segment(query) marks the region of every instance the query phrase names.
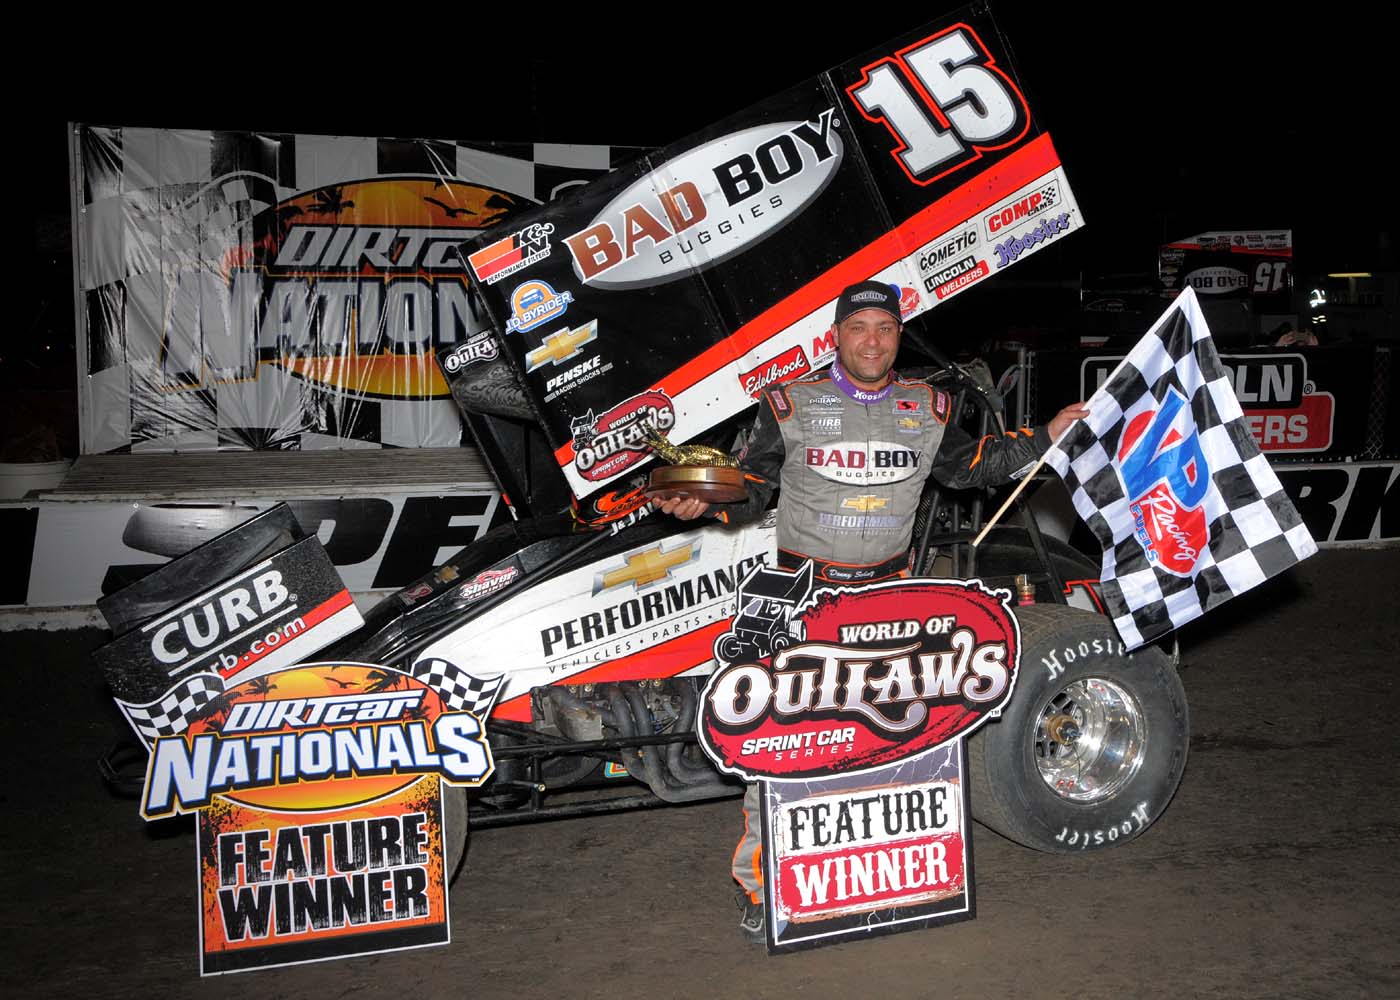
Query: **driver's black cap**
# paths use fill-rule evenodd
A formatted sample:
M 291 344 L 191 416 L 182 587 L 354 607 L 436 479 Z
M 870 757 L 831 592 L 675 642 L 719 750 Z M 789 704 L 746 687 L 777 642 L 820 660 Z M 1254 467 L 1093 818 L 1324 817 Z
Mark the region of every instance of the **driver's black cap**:
M 843 290 L 837 300 L 834 321 L 838 325 L 851 314 L 870 308 L 880 309 L 892 315 L 897 322 L 901 321 L 899 292 L 892 285 L 874 280 L 868 280 L 849 286 Z

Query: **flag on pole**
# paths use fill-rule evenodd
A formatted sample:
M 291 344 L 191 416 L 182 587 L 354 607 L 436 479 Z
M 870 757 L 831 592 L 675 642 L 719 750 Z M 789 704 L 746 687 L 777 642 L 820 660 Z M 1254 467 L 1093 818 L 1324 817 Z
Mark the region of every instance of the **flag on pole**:
M 1194 291 L 1188 288 L 1180 295 L 1088 402 L 1091 416 L 1075 424 L 1047 453 L 1046 460 L 1064 479 L 1077 511 L 1103 547 L 1101 589 L 1109 614 L 1128 648 L 1137 648 L 1273 576 L 1317 551 L 1316 545 L 1247 428 L 1229 378 L 1218 357 Z

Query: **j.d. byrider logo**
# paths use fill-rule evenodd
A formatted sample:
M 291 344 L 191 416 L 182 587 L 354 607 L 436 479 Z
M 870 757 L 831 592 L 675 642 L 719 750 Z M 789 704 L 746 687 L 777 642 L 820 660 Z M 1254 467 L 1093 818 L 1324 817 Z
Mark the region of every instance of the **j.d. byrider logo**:
M 480 230 L 491 227 L 527 203 L 505 192 L 436 178 L 395 177 L 337 184 L 294 195 L 255 218 L 253 246 L 232 251 L 225 262 L 231 284 L 231 315 L 257 317 L 258 362 L 276 366 L 296 377 L 347 394 L 403 399 L 447 398 L 450 394 L 439 367 L 427 355 L 462 342 L 482 328 L 469 303 L 461 249 Z
M 627 555 L 622 565 L 598 572 L 595 576 L 592 592 L 595 596 L 603 591 L 630 584 L 636 591 L 669 578 L 675 568 L 697 561 L 701 550 L 701 543 L 697 541 L 675 546 L 668 550 L 662 548 L 661 544 Z

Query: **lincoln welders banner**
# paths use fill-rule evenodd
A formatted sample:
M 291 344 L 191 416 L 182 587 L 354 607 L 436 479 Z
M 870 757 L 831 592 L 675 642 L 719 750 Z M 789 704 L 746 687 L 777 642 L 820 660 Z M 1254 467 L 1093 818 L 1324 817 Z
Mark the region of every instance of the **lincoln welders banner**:
M 83 452 L 449 446 L 459 444 L 461 423 L 432 354 L 484 330 L 485 319 L 468 290 L 458 249 L 465 239 L 570 187 L 607 173 L 615 154 L 608 146 L 510 146 L 351 137 L 77 126 L 72 141 L 78 282 L 81 434 Z
M 763 387 L 831 360 L 833 303 L 841 287 L 874 276 L 899 286 L 907 319 L 1068 235 L 1083 223 L 1048 135 L 1041 132 L 1007 64 L 1005 45 L 989 15 L 968 9 L 895 39 L 539 209 L 516 216 L 469 244 L 474 281 L 526 384 L 551 447 L 577 498 L 587 498 L 649 459 L 642 426 L 649 422 L 678 442 L 692 438 L 750 406 Z

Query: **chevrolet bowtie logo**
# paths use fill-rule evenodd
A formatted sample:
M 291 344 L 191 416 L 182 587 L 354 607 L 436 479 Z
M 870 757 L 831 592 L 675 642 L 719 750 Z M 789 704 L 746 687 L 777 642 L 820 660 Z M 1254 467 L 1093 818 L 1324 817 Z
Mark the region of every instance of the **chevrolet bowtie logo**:
M 669 578 L 673 569 L 698 559 L 700 552 L 700 542 L 696 542 L 676 546 L 664 552 L 660 545 L 628 555 L 623 566 L 595 574 L 593 592 L 595 596 L 600 592 L 630 583 L 636 591 L 656 582 Z
M 888 505 L 889 499 L 879 497 L 875 495 L 863 495 L 844 499 L 841 506 L 846 509 L 852 509 L 864 512 L 882 509 Z
M 597 336 L 597 321 L 593 320 L 584 326 L 577 329 L 565 328 L 544 338 L 540 347 L 527 353 L 527 371 L 533 371 L 551 362 L 556 366 L 580 354 L 582 346 L 595 340 Z

